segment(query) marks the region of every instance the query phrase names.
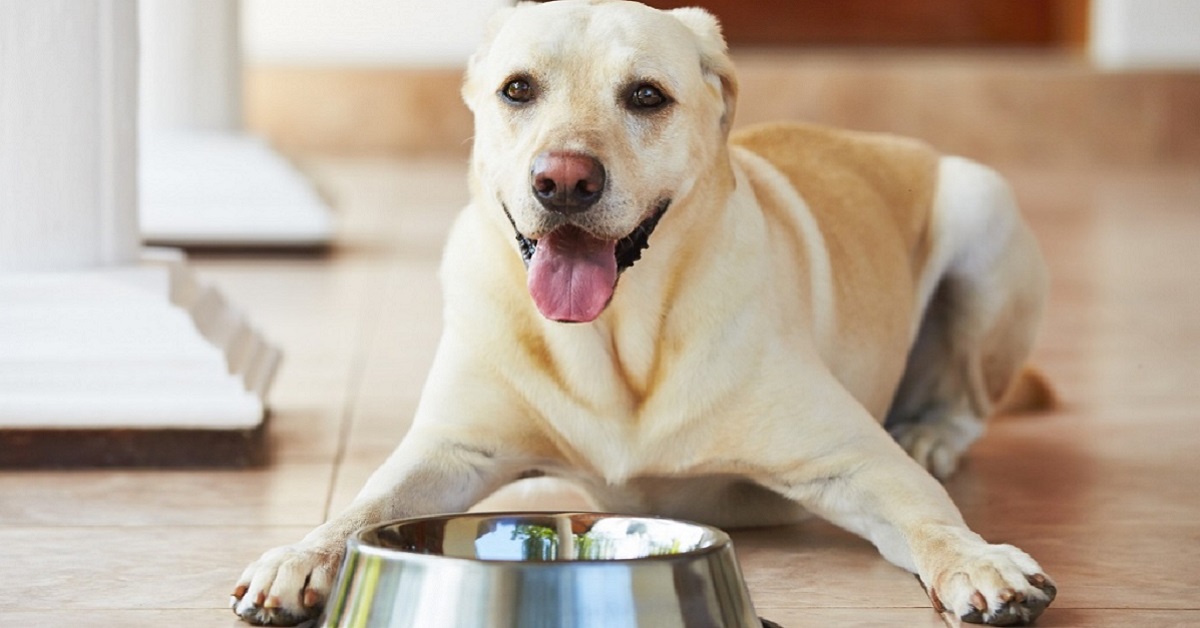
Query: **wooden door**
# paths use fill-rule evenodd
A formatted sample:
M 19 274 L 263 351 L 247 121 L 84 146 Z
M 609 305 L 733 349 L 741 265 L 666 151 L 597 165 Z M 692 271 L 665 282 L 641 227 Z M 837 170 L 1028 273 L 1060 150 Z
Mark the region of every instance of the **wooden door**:
M 703 6 L 721 19 L 730 46 L 982 47 L 1048 47 L 1083 46 L 1086 33 L 1087 0 L 643 0 L 649 5 L 664 9 L 688 6 Z

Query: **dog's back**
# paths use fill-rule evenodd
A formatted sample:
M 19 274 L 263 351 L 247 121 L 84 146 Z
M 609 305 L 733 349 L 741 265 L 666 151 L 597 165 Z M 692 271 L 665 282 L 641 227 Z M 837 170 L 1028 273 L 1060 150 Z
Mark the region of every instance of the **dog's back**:
M 812 216 L 828 256 L 829 294 L 823 298 L 820 289 L 810 289 L 812 300 L 830 299 L 831 303 L 813 303 L 812 308 L 830 310 L 831 329 L 816 331 L 823 357 L 837 376 L 880 419 L 891 400 L 887 392 L 897 382 L 922 309 L 917 287 L 931 251 L 930 214 L 937 181 L 939 154 L 919 141 L 889 135 L 854 132 L 811 125 L 789 123 L 757 126 L 735 133 L 730 142 L 766 160 L 785 177 L 803 201 L 803 205 L 761 202 L 773 230 L 785 232 L 803 231 L 795 211 L 806 211 Z M 880 387 L 879 378 L 894 380 Z M 821 269 L 809 269 L 809 274 L 821 275 Z

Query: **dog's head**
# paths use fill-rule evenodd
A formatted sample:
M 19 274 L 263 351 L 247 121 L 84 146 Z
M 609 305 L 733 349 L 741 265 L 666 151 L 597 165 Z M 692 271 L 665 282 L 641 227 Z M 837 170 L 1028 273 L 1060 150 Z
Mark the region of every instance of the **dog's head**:
M 725 153 L 725 142 L 734 112 L 736 84 L 717 20 L 699 8 L 659 11 L 634 2 L 614 0 L 562 0 L 544 4 L 524 3 L 495 16 L 483 46 L 471 59 L 462 95 L 476 117 L 472 170 L 478 193 L 497 203 L 512 224 L 528 269 L 528 288 L 541 314 L 556 321 L 584 322 L 596 319 L 611 300 L 619 274 L 638 260 L 660 218 L 676 199 L 683 198 Z

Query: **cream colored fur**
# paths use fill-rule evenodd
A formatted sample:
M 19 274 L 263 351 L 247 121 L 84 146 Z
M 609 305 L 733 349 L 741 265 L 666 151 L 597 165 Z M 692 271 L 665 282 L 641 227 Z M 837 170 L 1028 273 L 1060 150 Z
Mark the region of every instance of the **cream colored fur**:
M 736 79 L 714 19 L 700 10 L 658 11 L 633 3 L 564 1 L 505 10 L 471 63 L 463 93 L 477 120 L 471 172 L 473 200 L 454 225 L 444 256 L 445 322 L 443 337 L 410 433 L 347 509 L 294 545 L 269 551 L 244 572 L 232 604 L 250 622 L 293 623 L 316 613 L 329 591 L 347 535 L 365 525 L 400 517 L 461 510 L 532 471 L 578 482 L 605 508 L 677 516 L 733 526 L 787 523 L 813 512 L 872 541 L 888 560 L 919 575 L 935 603 L 957 616 L 997 623 L 1032 620 L 1049 602 L 1055 589 L 1035 561 L 1015 547 L 989 544 L 970 530 L 933 474 L 948 475 L 1018 373 L 1033 341 L 1046 285 L 1041 258 L 1005 184 L 992 171 L 909 140 L 796 125 L 765 126 L 728 137 L 737 95 Z M 601 238 L 622 238 L 649 216 L 664 197 L 672 200 L 642 259 L 622 275 L 608 308 L 595 322 L 571 325 L 545 320 L 531 302 L 513 228 L 536 240 L 558 223 L 530 195 L 530 160 L 547 149 L 586 152 L 604 164 L 609 186 L 579 224 Z M 674 102 L 653 115 L 629 110 L 621 94 L 641 80 L 659 84 Z M 531 77 L 539 88 L 532 103 L 516 108 L 497 93 L 517 75 Z

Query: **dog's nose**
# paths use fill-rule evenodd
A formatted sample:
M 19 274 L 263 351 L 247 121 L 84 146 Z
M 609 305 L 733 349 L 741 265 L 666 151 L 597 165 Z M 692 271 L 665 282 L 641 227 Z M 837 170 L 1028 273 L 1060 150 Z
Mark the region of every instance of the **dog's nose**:
M 599 199 L 605 187 L 606 177 L 603 165 L 595 158 L 586 154 L 550 151 L 539 154 L 534 160 L 531 169 L 531 182 L 534 195 L 547 210 L 567 214 L 584 212 Z

